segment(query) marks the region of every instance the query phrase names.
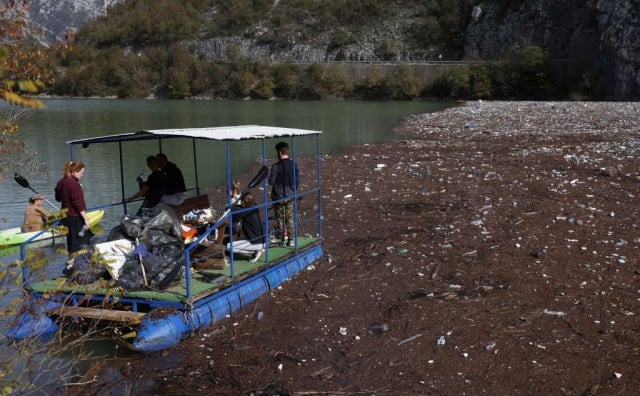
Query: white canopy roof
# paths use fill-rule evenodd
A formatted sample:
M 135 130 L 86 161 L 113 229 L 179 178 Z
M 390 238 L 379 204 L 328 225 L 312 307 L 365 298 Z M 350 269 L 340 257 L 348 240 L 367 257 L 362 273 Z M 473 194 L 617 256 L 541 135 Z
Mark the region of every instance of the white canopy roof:
M 81 139 L 68 141 L 67 144 L 84 144 L 125 141 L 169 138 L 180 137 L 226 141 L 253 139 L 259 139 L 279 137 L 302 136 L 320 134 L 321 131 L 279 127 L 251 125 L 243 125 L 241 126 L 209 127 L 199 128 L 168 129 L 148 130 L 143 130 L 136 132 Z

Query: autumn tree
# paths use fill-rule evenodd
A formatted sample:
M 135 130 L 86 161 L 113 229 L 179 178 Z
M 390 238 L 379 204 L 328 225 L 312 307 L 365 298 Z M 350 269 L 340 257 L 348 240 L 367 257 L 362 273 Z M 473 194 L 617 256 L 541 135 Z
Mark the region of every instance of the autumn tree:
M 27 149 L 24 143 L 14 139 L 19 131 L 19 121 L 27 109 L 44 107 L 44 102 L 32 96 L 44 88 L 46 84 L 53 81 L 53 69 L 49 56 L 49 51 L 38 43 L 38 34 L 29 28 L 29 19 L 30 3 L 26 0 L 3 0 L 0 4 L 0 98 L 10 104 L 8 109 L 0 114 L 0 181 L 4 179 L 9 170 L 23 159 L 32 157 L 25 154 Z
M 49 59 L 52 49 L 43 47 L 39 44 L 37 33 L 30 29 L 29 22 L 30 2 L 25 0 L 0 0 L 0 100 L 7 102 L 9 106 L 3 106 L 0 116 L 0 183 L 10 169 L 24 164 L 25 153 L 28 149 L 24 142 L 17 139 L 20 120 L 27 110 L 44 107 L 44 102 L 32 96 L 41 91 L 47 84 L 52 82 L 53 71 Z M 78 337 L 58 337 L 47 343 L 35 341 L 11 344 L 4 341 L 4 334 L 0 334 L 3 352 L 0 357 L 0 395 L 17 394 L 46 394 L 50 385 L 69 378 L 73 375 L 74 368 L 79 360 L 86 357 L 86 353 L 71 352 L 80 358 L 62 359 L 50 358 L 62 351 L 78 351 L 79 343 L 87 339 L 86 335 Z M 12 316 L 24 302 L 24 293 L 8 294 L 22 283 L 22 268 L 32 271 L 46 264 L 46 257 L 31 252 L 23 260 L 12 262 L 0 262 L 0 317 Z

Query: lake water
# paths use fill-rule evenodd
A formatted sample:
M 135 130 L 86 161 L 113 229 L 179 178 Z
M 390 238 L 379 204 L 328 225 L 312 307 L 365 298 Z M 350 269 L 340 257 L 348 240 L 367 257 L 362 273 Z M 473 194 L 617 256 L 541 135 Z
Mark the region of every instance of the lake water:
M 194 101 L 146 100 L 74 99 L 46 99 L 47 108 L 29 112 L 21 122 L 21 138 L 28 144 L 36 161 L 44 165 L 45 171 L 34 171 L 25 165 L 10 171 L 0 183 L 0 217 L 3 228 L 21 226 L 23 211 L 32 191 L 17 184 L 13 179 L 13 172 L 21 173 L 35 190 L 47 196 L 54 204 L 53 191 L 56 181 L 60 178 L 63 164 L 70 159 L 70 147 L 64 143 L 70 140 L 150 129 L 227 126 L 248 124 L 320 130 L 320 149 L 322 153 L 340 152 L 354 145 L 390 141 L 400 138 L 392 131 L 407 115 L 437 111 L 452 105 L 444 102 L 278 101 Z M 87 150 L 74 147 L 74 158 L 83 161 L 87 167 L 82 181 L 88 206 L 93 207 L 121 200 L 118 146 L 114 144 L 91 145 Z M 135 176 L 141 171 L 146 171 L 145 156 L 163 151 L 182 168 L 188 186 L 194 185 L 195 170 L 192 164 L 192 143 L 182 141 L 165 141 L 163 147 L 147 142 L 129 145 L 124 151 L 126 196 L 136 192 Z M 198 143 L 198 180 L 201 187 L 222 186 L 225 180 L 225 152 L 220 143 Z M 232 154 L 233 166 L 241 170 L 244 165 L 255 164 L 255 158 L 261 154 L 260 150 L 249 142 L 239 144 Z M 120 208 L 107 209 L 102 225 L 106 231 L 118 223 L 122 215 Z M 310 144 L 296 145 L 297 156 L 315 154 L 315 137 Z M 61 260 L 52 259 L 46 272 L 53 275 L 60 272 L 64 255 Z M 96 352 L 110 354 L 115 350 L 112 345 L 106 344 L 105 350 Z M 15 259 L 16 255 L 0 257 L 0 263 Z M 268 145 L 266 155 L 272 157 L 272 145 Z M 7 105 L 0 105 L 0 111 L 7 111 Z M 0 331 L 7 322 L 0 320 Z
M 406 115 L 436 111 L 452 104 L 443 102 L 285 101 L 198 101 L 144 100 L 78 99 L 46 99 L 47 108 L 30 112 L 21 122 L 21 136 L 35 153 L 35 158 L 46 167 L 46 171 L 29 171 L 27 167 L 18 168 L 14 171 L 24 175 L 35 190 L 45 195 L 53 202 L 53 188 L 60 177 L 63 164 L 70 159 L 70 147 L 64 143 L 69 140 L 149 129 L 228 126 L 244 124 L 289 127 L 322 131 L 320 147 L 322 153 L 343 151 L 350 146 L 398 139 L 393 130 Z M 121 200 L 118 148 L 116 144 L 101 144 L 86 150 L 74 148 L 74 158 L 83 161 L 87 167 L 83 180 L 86 202 L 91 207 Z M 198 145 L 198 180 L 201 188 L 224 184 L 225 160 L 224 146 L 218 143 L 206 142 Z M 21 225 L 23 211 L 31 191 L 18 185 L 9 173 L 4 181 L 0 182 L 0 218 L 4 218 L 3 228 Z M 135 176 L 146 169 L 144 158 L 159 151 L 158 143 L 143 142 L 124 146 L 125 181 L 125 194 L 130 195 L 137 191 Z M 195 170 L 192 163 L 192 145 L 190 141 L 182 139 L 161 148 L 181 168 L 190 187 L 195 184 Z M 251 164 L 260 153 L 247 142 L 233 148 L 234 165 Z M 107 211 L 103 224 L 106 228 L 119 219 L 122 213 L 114 209 Z M 311 144 L 296 146 L 297 155 L 313 154 L 315 150 L 315 138 Z M 272 147 L 268 146 L 267 156 L 272 156 Z

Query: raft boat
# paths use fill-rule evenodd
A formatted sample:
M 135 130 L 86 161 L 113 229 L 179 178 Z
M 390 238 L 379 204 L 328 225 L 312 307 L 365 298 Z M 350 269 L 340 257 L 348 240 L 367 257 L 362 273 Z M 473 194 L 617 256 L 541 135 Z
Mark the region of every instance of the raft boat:
M 220 264 L 215 252 L 223 247 L 209 244 L 214 230 L 224 228 L 224 224 L 233 224 L 234 211 L 227 211 L 184 249 L 184 270 L 181 279 L 162 290 L 146 289 L 131 291 L 107 287 L 104 281 L 81 285 L 65 282 L 59 278 L 36 282 L 26 281 L 24 286 L 29 294 L 29 301 L 10 326 L 7 336 L 16 340 L 48 335 L 58 331 L 63 318 L 73 318 L 76 322 L 95 321 L 108 324 L 113 338 L 132 350 L 146 352 L 157 351 L 174 346 L 196 332 L 205 330 L 281 284 L 322 257 L 320 172 L 319 131 L 261 126 L 236 126 L 229 127 L 151 130 L 71 141 L 71 154 L 75 145 L 85 148 L 97 143 L 117 143 L 121 149 L 122 142 L 156 139 L 161 152 L 163 140 L 180 138 L 192 140 L 194 165 L 199 145 L 195 143 L 204 140 L 217 142 L 226 145 L 227 187 L 231 185 L 231 144 L 243 140 L 256 140 L 260 145 L 263 167 L 266 163 L 266 144 L 272 153 L 276 141 L 286 140 L 291 146 L 290 158 L 296 159 L 296 141 L 303 138 L 308 147 L 315 147 L 316 169 L 304 169 L 305 180 L 312 181 L 309 187 L 299 188 L 294 203 L 295 233 L 292 245 L 275 245 L 266 247 L 266 253 L 255 263 L 247 257 L 230 252 L 228 265 L 207 265 L 211 263 Z M 264 198 L 259 205 L 269 241 L 268 213 L 273 202 L 269 202 L 267 182 L 262 175 L 262 193 Z M 194 166 L 196 183 L 194 199 L 201 197 L 196 166 Z M 227 206 L 233 207 L 230 197 Z M 122 175 L 122 151 L 120 161 Z M 308 138 L 316 140 L 309 144 Z M 183 157 L 175 162 L 184 162 Z

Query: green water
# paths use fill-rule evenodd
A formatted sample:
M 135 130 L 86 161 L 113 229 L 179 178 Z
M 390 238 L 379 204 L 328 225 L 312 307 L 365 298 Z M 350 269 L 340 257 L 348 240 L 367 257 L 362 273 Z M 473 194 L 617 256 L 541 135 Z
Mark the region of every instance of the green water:
M 205 127 L 236 125 L 263 125 L 318 130 L 322 131 L 319 140 L 321 153 L 341 152 L 355 145 L 391 141 L 399 138 L 392 130 L 408 115 L 437 111 L 448 107 L 452 103 L 411 102 L 227 101 L 114 100 L 104 99 L 46 99 L 46 109 L 29 112 L 21 122 L 21 137 L 34 153 L 32 157 L 44 170 L 35 171 L 23 164 L 8 172 L 0 183 L 0 217 L 3 228 L 17 227 L 22 223 L 23 209 L 33 192 L 17 184 L 13 179 L 13 171 L 23 174 L 35 190 L 46 195 L 54 204 L 53 191 L 56 182 L 60 177 L 63 164 L 70 159 L 70 147 L 64 143 L 70 140 L 150 129 Z M 162 147 L 150 142 L 123 145 L 123 160 L 125 167 L 125 192 L 128 196 L 136 191 L 135 176 L 145 169 L 144 159 L 148 155 L 163 151 L 182 168 L 188 186 L 194 185 L 196 170 L 201 188 L 224 184 L 226 156 L 224 145 L 208 142 L 197 142 L 197 167 L 192 164 L 193 148 L 191 141 L 164 141 Z M 82 181 L 87 204 L 92 207 L 121 200 L 118 145 L 114 144 L 100 144 L 84 149 L 74 147 L 73 158 L 81 160 L 88 166 Z M 240 142 L 231 149 L 232 167 L 255 166 L 255 159 L 263 154 L 260 142 Z M 51 248 L 46 248 L 49 264 L 36 275 L 47 277 L 60 273 L 65 256 L 56 255 Z M 120 355 L 123 351 L 111 342 L 100 342 L 87 347 L 98 357 Z M 107 209 L 101 226 L 107 231 L 122 217 L 121 209 Z M 315 154 L 316 137 L 309 141 L 302 137 L 296 145 L 297 155 Z M 17 289 L 0 299 L 3 304 L 18 295 Z M 7 263 L 16 258 L 16 253 L 0 258 L 0 263 Z M 6 317 L 0 321 L 0 331 L 4 331 L 7 321 Z M 0 353 L 12 354 L 14 349 L 2 347 Z M 266 155 L 272 156 L 272 145 L 267 145 Z M 0 105 L 0 111 L 8 111 L 7 105 Z M 57 256 L 63 261 L 53 259 Z
M 44 165 L 45 171 L 29 171 L 27 167 L 15 169 L 25 176 L 33 188 L 53 200 L 53 188 L 60 177 L 63 164 L 70 159 L 70 147 L 64 143 L 70 140 L 150 129 L 205 127 L 236 125 L 263 125 L 318 130 L 322 131 L 319 141 L 321 153 L 340 152 L 353 145 L 388 141 L 398 138 L 392 131 L 406 115 L 436 111 L 451 105 L 443 102 L 285 101 L 234 101 L 224 100 L 200 101 L 84 99 L 55 99 L 46 101 L 47 108 L 30 112 L 21 122 L 21 136 L 35 153 L 36 160 Z M 148 155 L 163 151 L 182 168 L 188 186 L 194 186 L 197 173 L 198 183 L 203 188 L 222 185 L 225 181 L 226 157 L 225 146 L 217 142 L 197 142 L 197 168 L 193 163 L 193 145 L 189 139 L 164 141 L 161 148 L 156 141 L 123 144 L 123 159 L 125 167 L 125 194 L 130 195 L 137 191 L 135 175 L 146 170 L 144 159 Z M 114 144 L 98 144 L 83 150 L 75 146 L 73 156 L 86 164 L 87 168 L 82 181 L 87 204 L 91 207 L 122 200 L 118 145 Z M 23 209 L 32 191 L 19 186 L 9 174 L 0 184 L 0 218 L 6 219 L 3 228 L 21 225 Z M 244 167 L 255 166 L 255 160 L 263 154 L 260 142 L 242 142 L 231 145 L 232 168 L 240 170 Z M 302 138 L 296 145 L 297 155 L 315 154 L 315 139 Z M 122 212 L 114 209 L 106 212 L 103 222 L 108 225 L 120 218 Z M 270 143 L 266 147 L 266 156 L 273 156 L 272 147 Z

